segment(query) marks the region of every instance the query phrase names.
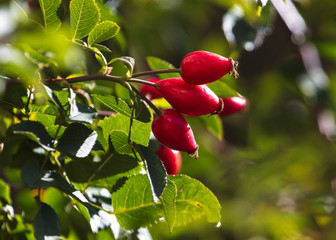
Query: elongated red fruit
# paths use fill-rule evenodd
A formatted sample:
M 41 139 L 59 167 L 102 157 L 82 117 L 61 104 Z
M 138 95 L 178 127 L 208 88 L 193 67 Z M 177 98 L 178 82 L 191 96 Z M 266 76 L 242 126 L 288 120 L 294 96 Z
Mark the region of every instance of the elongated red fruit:
M 223 109 L 219 114 L 219 116 L 227 116 L 236 113 L 241 112 L 245 110 L 247 106 L 247 101 L 245 97 L 241 96 L 235 96 L 237 97 L 222 98 L 224 105 Z
M 152 131 L 157 140 L 163 145 L 169 148 L 180 151 L 186 152 L 193 156 L 198 157 L 197 153 L 198 151 L 198 146 L 195 140 L 193 132 L 190 126 L 183 116 L 180 113 L 173 109 L 166 109 L 162 110 L 162 114 L 154 119 L 152 125 Z
M 236 70 L 238 63 L 232 60 L 211 52 L 205 51 L 196 51 L 188 54 L 183 58 L 180 65 L 181 69 L 181 77 L 187 82 L 191 84 L 205 84 L 210 83 L 217 80 L 225 75 L 230 72 L 232 73 L 235 78 L 239 76 Z
M 179 151 L 173 150 L 162 145 L 161 145 L 159 149 L 156 152 L 156 153 L 163 163 L 163 165 L 164 165 L 168 175 L 175 175 L 179 173 L 181 169 L 182 165 L 182 159 L 181 154 Z
M 198 116 L 205 115 L 210 113 L 215 114 L 221 111 L 222 107 L 222 101 L 210 88 L 205 85 L 195 85 L 187 83 L 181 78 L 171 78 L 169 79 L 160 80 L 157 84 L 158 86 L 158 90 L 161 94 L 170 104 L 175 110 L 188 116 Z
M 143 85 L 140 89 L 139 91 L 148 99 L 151 100 L 162 97 L 160 93 L 159 93 L 155 87 L 148 85 Z M 161 80 L 158 78 L 152 78 L 148 80 L 149 82 L 156 83 Z

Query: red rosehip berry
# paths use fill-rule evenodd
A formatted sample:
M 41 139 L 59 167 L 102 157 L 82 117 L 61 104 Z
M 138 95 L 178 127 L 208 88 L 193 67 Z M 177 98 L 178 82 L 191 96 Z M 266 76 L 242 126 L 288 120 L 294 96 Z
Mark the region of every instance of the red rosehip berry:
M 161 160 L 163 164 L 164 165 L 168 175 L 175 175 L 179 173 L 181 169 L 182 165 L 182 160 L 181 153 L 178 151 L 170 149 L 162 145 L 161 145 L 159 149 L 156 152 L 156 153 Z
M 158 90 L 161 94 L 170 104 L 175 110 L 188 116 L 198 116 L 205 115 L 210 113 L 215 114 L 221 111 L 222 107 L 222 101 L 210 88 L 205 85 L 195 85 L 187 83 L 183 79 L 179 78 L 171 78 L 169 79 L 160 80 L 157 84 Z
M 219 114 L 219 116 L 227 116 L 235 113 L 244 111 L 245 110 L 247 106 L 247 102 L 246 98 L 240 95 L 238 96 L 226 98 L 222 98 L 224 105 L 223 109 Z
M 198 149 L 199 147 L 196 142 L 194 136 L 193 132 L 190 126 L 183 116 L 180 113 L 173 109 L 166 109 L 162 110 L 162 114 L 154 119 L 152 125 L 152 130 L 154 135 L 159 142 L 167 147 L 172 149 L 189 153 L 192 156 L 198 157 Z
M 183 58 L 180 65 L 181 69 L 181 77 L 187 82 L 191 84 L 205 84 L 210 83 L 217 80 L 225 75 L 230 72 L 236 78 L 239 76 L 236 70 L 238 63 L 234 61 L 230 58 L 229 59 L 217 54 L 211 52 L 203 51 L 196 51 L 188 54 Z
M 161 95 L 155 87 L 148 85 L 143 85 L 140 89 L 139 91 L 148 99 L 151 100 L 162 97 Z M 158 78 L 152 78 L 148 80 L 149 82 L 156 83 L 161 80 Z

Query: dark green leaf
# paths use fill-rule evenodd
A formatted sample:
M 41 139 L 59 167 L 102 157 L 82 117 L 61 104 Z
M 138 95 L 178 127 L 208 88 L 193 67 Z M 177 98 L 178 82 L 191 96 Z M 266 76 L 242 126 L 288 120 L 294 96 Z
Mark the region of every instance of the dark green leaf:
M 142 122 L 147 123 L 152 121 L 152 112 L 151 112 L 149 107 L 147 107 L 145 103 L 139 99 L 138 98 L 135 107 L 135 119 Z
M 53 145 L 53 140 L 48 133 L 45 128 L 41 123 L 32 121 L 23 121 L 18 124 L 14 125 L 13 129 L 14 133 L 20 134 L 24 134 L 30 137 L 35 141 L 39 143 L 42 147 L 49 151 L 50 151 L 54 150 Z
M 136 159 L 129 155 L 123 155 L 115 153 L 114 154 L 110 153 L 112 154 L 106 159 L 99 162 L 93 162 L 92 159 L 86 158 L 79 160 L 74 160 L 66 164 L 65 169 L 69 178 L 74 182 L 81 183 L 85 183 L 94 175 L 91 185 L 96 186 L 100 186 L 108 188 L 111 188 L 115 181 L 115 179 L 118 179 L 124 176 L 128 176 L 135 173 L 139 173 L 139 166 Z
M 41 206 L 35 217 L 34 222 L 34 224 L 35 234 L 38 239 L 50 239 L 52 236 L 52 239 L 56 239 L 55 236 L 60 236 L 60 226 L 58 217 L 54 210 L 48 205 L 44 203 L 41 203 Z M 57 238 L 60 239 L 62 238 Z
M 3 100 L 1 103 L 2 107 L 8 106 L 8 108 L 16 108 L 21 109 L 25 107 L 25 103 L 23 102 L 22 97 L 27 96 L 27 91 L 22 84 L 12 83 L 14 84 L 7 84 L 5 91 L 4 90 Z M 1 70 L 1 65 L 0 68 Z
M 95 144 L 97 137 L 97 133 L 82 124 L 78 123 L 73 123 L 67 127 L 64 133 L 61 138 L 60 138 L 56 149 L 62 152 L 68 153 L 77 157 L 82 158 L 88 156 Z
M 154 202 L 157 202 L 162 194 L 166 186 L 167 182 L 167 174 L 162 162 L 158 156 L 149 148 L 140 145 L 139 147 L 145 159 L 144 159 L 146 164 L 147 170 L 147 174 L 150 181 L 151 186 L 153 195 Z
M 67 182 L 58 172 L 52 171 L 47 171 L 49 172 L 45 172 L 41 177 L 39 181 L 39 187 L 47 188 L 49 187 L 53 187 L 58 189 L 67 194 L 72 195 L 73 193 L 77 191 L 74 187 Z
M 146 59 L 149 66 L 152 70 L 159 70 L 172 69 L 176 68 L 174 66 L 166 61 L 156 57 L 148 56 Z M 159 76 L 161 79 L 172 78 L 176 78 L 180 77 L 180 74 L 178 73 L 162 73 L 164 74 L 159 74 Z
M 91 124 L 97 115 L 97 110 L 87 105 L 79 103 L 75 100 L 74 100 L 72 104 L 70 106 L 70 110 L 69 121 L 74 122 L 89 123 Z
M 65 111 L 60 101 L 53 91 L 47 86 L 45 84 L 44 87 L 49 97 L 50 97 L 57 107 L 61 112 L 65 112 Z
M 28 187 L 33 188 L 37 188 L 39 187 L 39 183 L 41 176 L 40 167 L 37 161 L 33 159 L 29 159 L 25 164 L 22 170 L 21 175 L 23 181 Z

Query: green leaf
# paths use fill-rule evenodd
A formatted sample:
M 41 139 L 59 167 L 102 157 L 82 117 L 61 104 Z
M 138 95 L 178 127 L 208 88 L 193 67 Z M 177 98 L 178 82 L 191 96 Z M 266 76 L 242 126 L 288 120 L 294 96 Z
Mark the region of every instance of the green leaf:
M 41 123 L 33 121 L 23 121 L 13 126 L 13 132 L 17 134 L 23 134 L 29 136 L 33 140 L 37 142 L 45 149 L 49 151 L 50 151 L 54 150 L 53 145 L 53 140 L 48 133 L 45 128 Z
M 96 43 L 99 43 L 107 40 L 114 37 L 118 32 L 120 28 L 115 22 L 109 21 L 103 21 L 94 27 L 92 31 L 89 33 L 88 40 L 88 44 L 91 46 Z
M 34 226 L 35 234 L 38 239 L 56 239 L 55 237 L 60 235 L 60 225 L 58 217 L 54 210 L 48 205 L 44 203 L 41 203 L 40 209 L 38 211 L 35 217 L 34 222 Z M 62 238 L 57 238 L 60 239 Z
M 158 201 L 164 190 L 167 184 L 167 174 L 162 162 L 160 159 L 150 148 L 146 147 L 140 145 L 139 147 L 145 159 L 144 159 L 147 169 L 147 174 L 150 181 L 151 186 L 153 195 L 153 199 L 155 203 Z
M 12 203 L 10 193 L 10 189 L 9 185 L 5 182 L 3 181 L 5 180 L 0 179 L 0 199 L 4 200 L 7 204 L 11 204 Z
M 145 123 L 151 122 L 153 117 L 149 107 L 147 107 L 145 103 L 139 99 L 137 99 L 135 107 L 135 119 Z
M 36 64 L 38 64 L 43 63 L 43 64 L 56 66 L 58 65 L 56 61 L 53 59 L 45 56 L 27 44 L 20 43 L 22 44 L 20 44 L 15 45 L 15 46 L 22 50 L 27 58 Z
M 162 205 L 164 211 L 165 219 L 168 225 L 169 231 L 172 232 L 175 225 L 176 217 L 176 202 L 177 190 L 177 186 L 170 180 L 169 179 L 162 195 L 161 196 L 160 201 Z
M 43 124 L 43 125 L 47 127 L 53 125 L 56 119 L 56 117 L 51 115 L 40 113 L 34 113 L 30 118 L 30 119 L 34 119 L 34 118 L 39 122 Z
M 132 150 L 128 142 L 128 134 L 125 132 L 121 130 L 113 130 L 110 134 L 110 138 L 113 146 L 116 152 L 120 154 L 128 154 L 132 153 Z
M 61 25 L 62 23 L 57 13 L 60 6 L 62 2 L 61 0 L 39 0 L 40 5 L 43 16 L 46 31 L 54 31 L 58 29 Z
M 176 218 L 175 225 L 178 226 L 184 225 L 191 222 L 193 220 L 199 219 L 206 216 L 207 221 L 211 223 L 218 223 L 221 218 L 220 211 L 221 207 L 215 195 L 199 181 L 191 178 L 185 175 L 179 175 L 177 176 L 168 176 L 170 180 L 174 182 L 177 186 L 176 209 Z
M 114 115 L 116 116 L 112 115 L 108 118 L 104 118 L 104 120 L 100 121 L 98 125 L 103 129 L 103 135 L 107 142 L 109 138 L 109 136 L 114 130 L 119 130 L 123 131 L 126 133 L 130 132 L 129 131 L 130 123 L 130 118 L 125 116 L 126 115 L 119 114 Z M 144 146 L 147 146 L 148 144 L 151 132 L 151 122 L 145 123 L 142 122 L 137 120 L 133 120 L 131 137 L 131 141 Z
M 96 94 L 92 96 L 94 97 L 111 109 L 114 111 L 118 112 L 126 116 L 131 117 L 132 113 L 132 112 L 129 106 L 126 102 L 119 98 L 115 97 L 111 95 L 106 96 L 104 95 L 98 95 Z
M 201 116 L 200 118 L 205 124 L 208 130 L 216 137 L 220 140 L 224 139 L 223 138 L 223 129 L 222 122 L 219 116 L 217 115 L 207 115 L 205 116 Z
M 108 158 L 103 160 L 100 162 L 93 162 L 92 159 L 87 158 L 79 160 L 74 160 L 66 164 L 65 169 L 69 178 L 74 182 L 81 183 L 85 183 L 93 176 L 90 186 L 98 186 L 105 187 L 110 189 L 116 180 L 122 177 L 131 175 L 139 172 L 139 166 L 137 160 L 133 157 L 129 155 L 124 155 L 115 153 L 111 154 Z
M 104 57 L 107 63 L 108 62 L 112 59 L 112 56 L 113 58 L 112 52 L 109 48 L 103 45 L 97 44 L 93 44 L 91 48 L 93 48 L 100 52 Z
M 74 122 L 88 123 L 91 124 L 97 115 L 97 110 L 87 105 L 79 103 L 75 100 L 74 100 L 72 104 L 70 106 L 70 110 L 69 121 Z
M 146 226 L 153 223 L 163 216 L 163 212 L 161 208 L 154 204 L 152 193 L 149 181 L 147 175 L 136 175 L 131 177 L 116 191 L 111 195 L 112 200 L 112 204 L 114 211 L 116 217 L 121 226 L 126 229 L 135 229 Z
M 46 129 L 50 136 L 52 136 L 56 139 L 59 139 L 62 135 L 64 132 L 66 128 L 66 127 L 58 125 L 51 125 L 47 127 L 46 128 Z
M 100 20 L 100 14 L 99 9 L 95 1 L 96 0 L 72 0 L 70 3 L 70 24 L 72 32 L 72 40 L 79 39 L 80 39 L 88 35 L 92 30 L 97 25 Z
M 88 156 L 95 144 L 97 137 L 98 136 L 96 132 L 88 128 L 84 125 L 79 123 L 73 123 L 67 127 L 64 133 L 60 139 L 56 149 L 62 152 L 68 153 L 74 156 L 81 158 Z
M 238 96 L 236 91 L 227 84 L 225 82 L 221 81 L 216 81 L 206 85 L 219 97 L 227 97 Z
M 43 85 L 45 89 L 47 94 L 52 100 L 59 110 L 60 112 L 65 113 L 65 111 L 60 101 L 56 95 L 48 86 L 44 85 Z
M 173 69 L 175 68 L 173 65 L 166 61 L 156 57 L 150 56 L 146 58 L 146 59 L 149 66 L 152 70 L 160 70 L 169 69 Z M 162 73 L 164 74 L 160 74 L 159 76 L 161 79 L 172 78 L 176 78 L 180 77 L 180 74 L 178 73 Z
M 39 183 L 41 176 L 40 167 L 38 163 L 35 159 L 31 159 L 27 161 L 23 167 L 21 174 L 22 179 L 25 184 L 32 189 L 33 188 L 37 188 L 39 187 Z

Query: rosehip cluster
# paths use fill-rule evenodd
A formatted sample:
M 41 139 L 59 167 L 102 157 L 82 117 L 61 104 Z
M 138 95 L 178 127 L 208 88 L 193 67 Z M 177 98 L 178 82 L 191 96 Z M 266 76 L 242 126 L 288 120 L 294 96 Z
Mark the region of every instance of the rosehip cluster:
M 181 62 L 181 78 L 171 78 L 161 80 L 157 78 L 153 78 L 149 80 L 154 86 L 145 85 L 139 91 L 150 100 L 162 97 L 171 105 L 172 109 L 164 109 L 155 118 L 152 124 L 152 130 L 155 137 L 165 148 L 162 147 L 157 153 L 166 167 L 168 173 L 175 174 L 179 171 L 168 170 L 167 156 L 173 154 L 167 154 L 169 149 L 186 152 L 197 158 L 198 156 L 198 147 L 192 130 L 188 123 L 183 116 L 200 116 L 210 114 L 217 114 L 220 116 L 226 116 L 244 110 L 247 104 L 246 99 L 240 95 L 234 97 L 224 98 L 218 97 L 206 84 L 216 81 L 228 73 L 231 73 L 234 77 L 238 77 L 237 69 L 237 62 L 214 53 L 203 51 L 196 51 L 186 55 Z M 173 169 L 180 169 L 176 167 Z

